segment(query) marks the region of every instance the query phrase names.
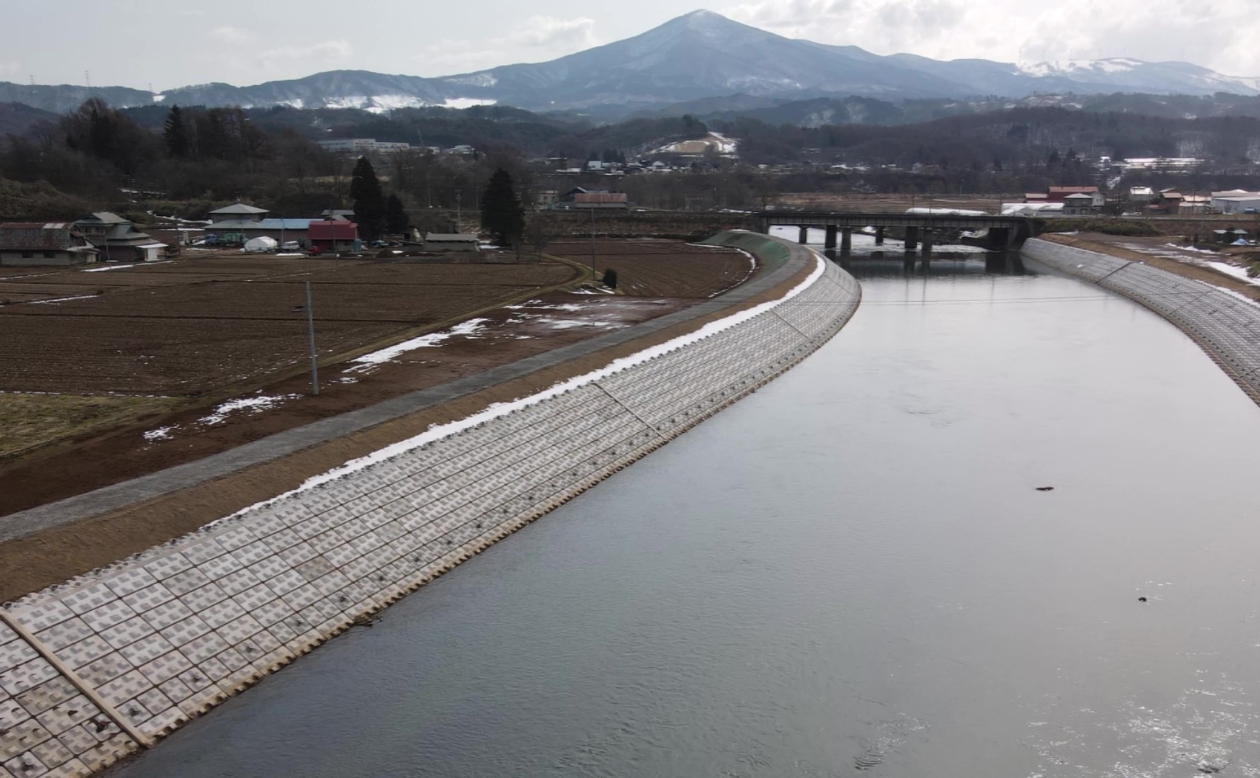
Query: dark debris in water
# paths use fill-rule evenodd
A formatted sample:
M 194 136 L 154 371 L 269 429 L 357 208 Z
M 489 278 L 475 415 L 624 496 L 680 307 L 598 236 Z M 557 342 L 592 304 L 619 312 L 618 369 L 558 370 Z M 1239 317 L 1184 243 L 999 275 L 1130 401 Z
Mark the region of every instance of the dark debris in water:
M 1036 488 L 1036 490 L 1042 492 L 1047 492 L 1052 491 L 1056 488 L 1053 486 L 1041 486 Z

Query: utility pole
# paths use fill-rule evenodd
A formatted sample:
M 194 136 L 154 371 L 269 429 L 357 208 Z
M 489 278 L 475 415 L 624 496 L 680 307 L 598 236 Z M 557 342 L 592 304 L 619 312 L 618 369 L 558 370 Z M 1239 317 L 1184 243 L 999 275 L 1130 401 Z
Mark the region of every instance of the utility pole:
M 457 203 L 456 233 L 462 233 L 462 192 L 457 191 L 456 195 Z
M 313 319 L 313 310 L 311 284 L 309 278 L 305 283 L 306 304 L 305 309 L 307 316 L 311 375 L 312 395 L 317 396 L 319 392 L 317 365 L 317 357 Z M 293 309 L 297 312 L 302 310 L 302 306 L 298 306 Z
M 595 232 L 595 210 L 593 205 L 590 210 L 591 222 L 590 221 L 591 237 L 591 264 L 592 278 L 594 281 L 596 274 L 596 255 Z

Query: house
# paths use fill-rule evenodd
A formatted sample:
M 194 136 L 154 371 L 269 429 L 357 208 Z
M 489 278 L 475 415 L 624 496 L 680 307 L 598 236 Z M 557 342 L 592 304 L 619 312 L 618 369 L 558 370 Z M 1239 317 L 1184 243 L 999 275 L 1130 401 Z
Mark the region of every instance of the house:
M 1148 186 L 1135 186 L 1130 188 L 1127 199 L 1131 203 L 1147 204 L 1154 200 L 1156 196 L 1154 190 Z
M 212 224 L 222 221 L 261 221 L 270 213 L 266 209 L 258 208 L 239 202 L 210 212 Z
M 143 262 L 160 260 L 165 254 L 168 245 L 156 240 L 149 235 L 135 229 L 132 222 L 109 212 L 96 212 L 74 223 L 74 228 L 83 234 L 91 244 L 101 250 L 101 256 L 105 261 L 116 262 Z
M 295 219 L 268 218 L 259 220 L 237 219 L 218 221 L 205 228 L 205 236 L 214 236 L 218 245 L 242 245 L 250 240 L 261 237 L 267 237 L 282 245 L 287 242 L 296 241 L 304 246 L 309 239 L 308 231 L 311 223 L 319 220 L 306 218 Z
M 1095 209 L 1093 196 L 1089 193 L 1083 192 L 1077 192 L 1065 196 L 1062 201 L 1063 205 L 1062 212 L 1064 216 L 1085 215 L 1089 215 L 1093 213 Z
M 1159 191 L 1155 199 L 1150 203 L 1149 208 L 1152 211 L 1170 214 L 1175 214 L 1179 213 L 1183 196 L 1177 189 L 1168 188 Z
M 449 234 L 427 233 L 423 241 L 423 250 L 431 252 L 480 252 L 480 242 L 477 234 Z
M 68 223 L 0 223 L 0 266 L 61 266 L 92 263 L 97 261 L 99 251 L 89 243 L 84 235 Z
M 357 224 L 349 221 L 333 220 L 316 220 L 309 223 L 307 242 L 307 250 L 316 254 L 351 252 L 361 251 L 362 247 L 357 230 Z
M 555 190 L 541 190 L 536 193 L 535 200 L 536 206 L 540 208 L 552 208 L 559 202 L 559 193 Z
M 353 221 L 354 217 L 354 213 L 353 209 L 329 209 L 321 212 L 321 217 L 325 219 L 329 219 L 341 221 Z
M 1208 196 L 1190 195 L 1184 195 L 1179 203 L 1178 214 L 1204 214 L 1209 213 L 1211 205 L 1211 198 Z
M 1074 194 L 1086 194 L 1091 197 L 1091 208 L 1100 208 L 1105 205 L 1105 197 L 1099 190 L 1097 186 L 1052 186 L 1048 188 L 1046 198 L 1048 202 L 1066 202 L 1067 197 Z
M 1215 192 L 1211 193 L 1211 201 L 1210 205 L 1212 210 L 1224 214 L 1240 214 L 1252 211 L 1260 211 L 1260 192 L 1250 192 L 1243 190 L 1229 190 L 1231 191 Z
M 1047 202 L 1047 195 L 1044 193 L 1026 193 L 1024 196 L 1024 203 L 1042 203 Z
M 587 192 L 575 195 L 570 207 L 577 209 L 620 209 L 625 211 L 629 206 L 627 193 L 593 192 Z

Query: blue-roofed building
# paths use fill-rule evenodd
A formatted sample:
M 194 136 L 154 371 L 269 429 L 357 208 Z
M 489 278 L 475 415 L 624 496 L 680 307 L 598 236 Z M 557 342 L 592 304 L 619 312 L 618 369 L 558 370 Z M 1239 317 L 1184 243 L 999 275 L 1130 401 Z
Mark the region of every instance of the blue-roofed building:
M 206 227 L 205 231 L 206 237 L 215 236 L 219 245 L 242 245 L 249 240 L 259 237 L 269 237 L 281 244 L 292 241 L 298 242 L 301 247 L 306 248 L 310 224 L 319 219 L 301 218 L 268 218 L 255 221 L 247 218 L 218 221 Z

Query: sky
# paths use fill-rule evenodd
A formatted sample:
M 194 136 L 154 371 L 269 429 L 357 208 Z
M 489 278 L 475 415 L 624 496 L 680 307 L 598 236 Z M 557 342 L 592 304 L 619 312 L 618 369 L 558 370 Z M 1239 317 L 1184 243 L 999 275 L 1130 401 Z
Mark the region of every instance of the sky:
M 909 52 L 939 59 L 976 58 L 1015 62 L 1116 57 L 1193 62 L 1229 75 L 1260 76 L 1260 0 L 1067 0 L 711 0 L 707 3 L 641 0 L 632 3 L 597 0 L 376 0 L 358 5 L 340 0 L 256 0 L 251 3 L 210 3 L 187 0 L 0 0 L 0 19 L 7 31 L 38 30 L 38 35 L 8 34 L 0 51 L 0 81 L 110 85 L 162 89 L 214 81 L 245 85 L 304 76 L 338 68 L 424 76 L 450 75 L 519 62 L 539 62 L 634 35 L 701 7 L 782 35 L 833 44 L 853 44 L 878 54 Z

